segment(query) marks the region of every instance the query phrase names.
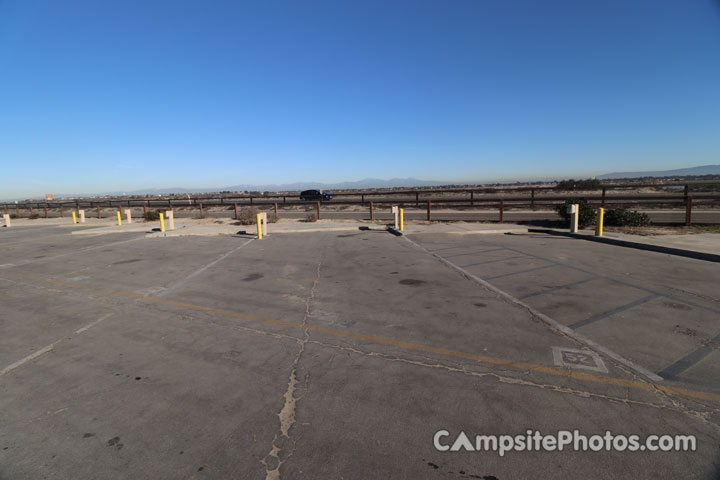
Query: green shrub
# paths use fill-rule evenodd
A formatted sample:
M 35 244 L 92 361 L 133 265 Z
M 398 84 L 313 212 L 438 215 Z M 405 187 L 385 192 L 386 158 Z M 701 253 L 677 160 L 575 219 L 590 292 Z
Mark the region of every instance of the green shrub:
M 39 214 L 35 213 L 31 213 L 33 214 L 30 214 L 28 218 L 32 220 L 37 219 L 39 218 Z
M 579 204 L 579 213 L 578 224 L 579 228 L 583 228 L 587 226 L 595 223 L 597 212 L 592 206 L 588 204 L 587 199 L 568 199 L 562 204 L 555 207 L 556 212 L 564 219 L 569 222 L 570 220 L 570 215 L 567 211 L 568 206 L 574 204 Z
M 604 217 L 604 224 L 610 226 L 646 226 L 651 224 L 651 220 L 647 214 L 634 211 L 630 211 L 624 208 L 619 208 L 617 209 L 612 209 L 605 212 Z
M 307 213 L 304 221 L 307 222 L 315 222 L 317 221 L 317 217 L 316 213 L 312 212 L 311 213 Z
M 577 190 L 591 190 L 601 188 L 602 184 L 600 180 L 596 179 L 577 179 L 579 180 L 572 179 L 559 181 L 555 188 L 558 190 L 572 191 Z
M 17 219 L 19 218 L 18 215 L 14 213 L 9 215 L 10 219 Z
M 160 211 L 156 210 L 148 210 L 144 213 L 143 217 L 145 221 L 159 221 L 160 217 Z

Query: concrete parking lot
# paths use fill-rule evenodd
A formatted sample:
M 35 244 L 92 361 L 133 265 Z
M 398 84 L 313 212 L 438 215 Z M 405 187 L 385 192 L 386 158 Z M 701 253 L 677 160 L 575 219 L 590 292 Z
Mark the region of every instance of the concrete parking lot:
M 141 232 L 88 235 L 71 235 L 78 227 L 40 224 L 0 229 L 0 479 L 189 478 L 409 478 L 718 478 L 720 474 L 720 307 L 718 264 L 541 234 L 459 235 L 432 231 L 397 237 L 381 229 L 273 234 L 259 241 L 248 235 L 148 238 Z M 659 452 L 519 451 L 506 453 L 436 450 L 432 438 L 440 430 L 471 435 L 517 435 L 533 429 L 545 433 L 578 429 L 582 434 L 695 435 L 697 451 Z

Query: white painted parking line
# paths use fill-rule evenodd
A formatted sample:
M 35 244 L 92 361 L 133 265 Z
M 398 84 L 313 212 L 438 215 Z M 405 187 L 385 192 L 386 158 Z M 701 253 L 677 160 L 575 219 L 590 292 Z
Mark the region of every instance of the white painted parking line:
M 208 269 L 226 258 L 238 250 L 251 243 L 254 239 L 249 239 L 249 240 L 227 252 L 199 269 L 193 272 L 184 278 L 170 285 L 166 288 L 154 296 L 161 297 L 167 294 L 188 282 L 190 280 Z M 149 287 L 153 289 L 158 287 Z
M 28 362 L 40 357 L 40 356 L 53 350 L 55 346 L 64 339 L 61 339 L 46 346 L 35 352 L 0 370 L 0 376 L 3 376 Z M 109 313 L 74 332 L 76 335 L 84 332 L 113 315 L 113 313 Z
M 87 251 L 116 245 L 144 239 L 146 237 L 142 236 L 143 237 L 136 237 L 131 239 L 97 245 L 93 245 L 76 250 L 59 254 L 53 256 L 30 260 L 21 261 L 15 264 L 7 264 L 14 266 L 19 266 L 42 262 L 54 259 L 76 254 Z

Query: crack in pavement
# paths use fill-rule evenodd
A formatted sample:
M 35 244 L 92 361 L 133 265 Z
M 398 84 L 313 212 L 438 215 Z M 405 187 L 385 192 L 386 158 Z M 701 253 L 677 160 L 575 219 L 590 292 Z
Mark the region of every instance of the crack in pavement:
M 541 383 L 501 374 L 504 370 L 500 368 L 493 371 L 481 371 L 471 370 L 470 367 L 479 367 L 475 364 L 468 365 L 454 362 L 440 363 L 436 359 L 418 354 L 427 361 L 409 359 L 396 355 L 373 351 L 366 351 L 351 346 L 334 344 L 308 338 L 304 343 L 311 344 L 359 355 L 381 359 L 426 368 L 439 369 L 468 376 L 481 378 L 486 377 L 495 379 L 503 383 L 541 389 L 563 394 L 577 396 L 583 398 L 592 398 L 632 406 L 638 406 L 654 408 L 660 410 L 671 410 L 691 416 L 711 425 L 720 431 L 720 425 L 710 421 L 708 417 L 713 414 L 720 414 L 720 409 L 701 403 L 707 410 L 702 411 L 690 408 L 666 393 L 656 389 L 650 390 L 660 395 L 668 403 L 655 403 L 632 399 L 627 396 L 623 397 L 601 394 L 575 388 L 561 386 L 549 383 Z M 288 334 L 267 331 L 239 325 L 231 325 L 230 328 L 241 330 L 278 339 L 289 339 L 300 343 L 301 339 Z M 630 370 L 622 369 L 634 378 L 642 379 Z M 645 383 L 652 384 L 646 380 L 641 380 Z
M 310 292 L 305 301 L 305 311 L 302 322 L 303 338 L 295 338 L 299 346 L 299 350 L 292 363 L 288 381 L 288 387 L 283 396 L 285 402 L 278 416 L 280 423 L 280 432 L 275 434 L 270 452 L 259 462 L 266 468 L 266 480 L 280 480 L 280 468 L 293 454 L 295 447 L 295 441 L 290 435 L 290 430 L 296 419 L 295 415 L 297 403 L 304 396 L 307 389 L 308 377 L 304 381 L 303 395 L 295 398 L 295 392 L 298 384 L 297 375 L 297 370 L 306 345 L 310 340 L 307 320 L 311 312 L 311 306 L 315 296 L 315 291 L 320 279 L 320 273 L 324 257 L 324 249 L 317 264 L 316 274 Z M 284 454 L 287 449 L 288 453 Z

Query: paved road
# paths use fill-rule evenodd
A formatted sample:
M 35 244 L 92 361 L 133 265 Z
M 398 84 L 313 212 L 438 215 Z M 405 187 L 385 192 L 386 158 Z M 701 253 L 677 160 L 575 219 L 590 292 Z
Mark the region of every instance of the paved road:
M 529 311 L 448 266 L 423 249 L 381 230 L 271 235 L 261 241 L 242 236 L 145 238 L 143 234 L 73 235 L 64 227 L 20 227 L 0 230 L 2 318 L 0 332 L 0 479 L 313 478 L 669 478 L 716 478 L 720 472 L 720 399 L 713 379 L 714 363 L 679 372 L 677 380 L 654 382 L 606 355 L 592 356 L 583 342 L 552 328 Z M 414 236 L 415 241 L 517 296 L 556 289 L 563 283 L 580 281 L 573 266 L 611 278 L 597 280 L 592 301 L 558 303 L 550 312 L 563 322 L 577 322 L 634 300 L 637 286 L 659 290 L 658 305 L 645 312 L 633 331 L 619 322 L 594 321 L 596 327 L 625 328 L 615 348 L 642 365 L 659 370 L 647 357 L 672 360 L 680 355 L 676 346 L 701 344 L 711 333 L 712 322 L 698 305 L 714 305 L 717 274 L 690 260 L 634 256 L 637 252 L 584 242 L 532 237 L 458 235 L 454 238 Z M 439 451 L 432 442 L 437 432 L 447 430 L 449 444 L 463 432 L 470 436 L 493 434 L 523 435 L 528 430 L 552 432 L 577 429 L 583 434 L 696 435 L 696 452 L 509 452 Z M 697 334 L 677 332 L 671 349 L 664 343 L 671 321 Z M 583 369 L 569 349 L 584 350 L 591 370 Z M 667 272 L 675 276 L 677 292 L 662 290 Z M 630 334 L 636 341 L 637 357 L 619 347 L 630 345 Z M 693 310 L 664 306 L 667 301 L 689 306 Z M 634 287 L 613 286 L 623 278 Z

